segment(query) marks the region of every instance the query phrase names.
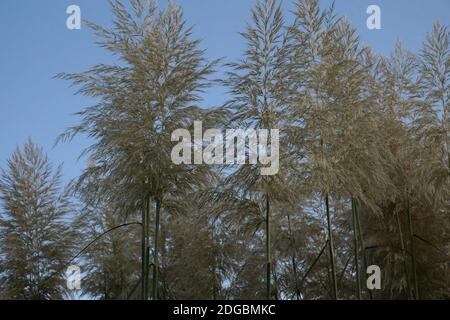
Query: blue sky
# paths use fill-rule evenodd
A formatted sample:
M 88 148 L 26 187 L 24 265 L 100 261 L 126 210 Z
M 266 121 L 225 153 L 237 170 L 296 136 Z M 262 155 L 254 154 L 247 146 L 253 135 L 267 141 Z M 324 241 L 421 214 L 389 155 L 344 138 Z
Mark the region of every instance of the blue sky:
M 64 163 L 64 178 L 65 182 L 79 174 L 85 163 L 77 158 L 83 148 L 91 142 L 85 138 L 77 138 L 72 142 L 53 147 L 56 137 L 68 127 L 77 123 L 78 119 L 72 114 L 91 104 L 89 99 L 73 95 L 75 90 L 66 82 L 53 78 L 57 73 L 82 71 L 96 64 L 112 61 L 111 55 L 94 44 L 95 39 L 89 29 L 83 26 L 81 30 L 67 30 L 66 25 L 66 9 L 71 3 L 81 7 L 82 18 L 109 26 L 112 17 L 108 2 L 103 0 L 0 0 L 0 167 L 4 168 L 7 160 L 18 145 L 22 145 L 30 137 L 45 149 L 54 163 Z M 377 52 L 387 54 L 392 50 L 396 37 L 400 38 L 408 49 L 417 51 L 436 18 L 444 24 L 450 25 L 450 0 L 335 0 L 338 15 L 346 15 L 359 32 L 363 43 L 370 46 Z M 244 30 L 254 0 L 177 0 L 184 9 L 189 24 L 194 25 L 195 36 L 202 39 L 209 58 L 225 57 L 226 61 L 239 57 L 244 44 L 238 33 Z M 382 16 L 382 30 L 367 30 L 366 25 L 366 8 L 372 4 L 380 5 Z M 212 88 L 206 94 L 205 105 L 217 105 L 227 99 L 222 88 Z M 292 0 L 284 0 L 285 11 L 292 9 Z M 325 0 L 320 2 L 325 7 L 331 1 Z M 159 0 L 160 5 L 166 5 L 167 1 Z

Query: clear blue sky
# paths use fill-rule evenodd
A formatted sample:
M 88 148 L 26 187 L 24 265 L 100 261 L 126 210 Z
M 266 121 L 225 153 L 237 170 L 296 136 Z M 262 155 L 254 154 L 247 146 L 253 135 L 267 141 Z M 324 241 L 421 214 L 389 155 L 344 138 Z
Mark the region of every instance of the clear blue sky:
M 30 136 L 46 150 L 54 163 L 64 163 L 64 181 L 77 176 L 85 164 L 83 160 L 77 161 L 78 155 L 90 142 L 84 138 L 77 138 L 72 142 L 53 147 L 56 136 L 79 120 L 72 114 L 91 104 L 88 99 L 73 95 L 74 91 L 66 82 L 52 78 L 58 73 L 82 71 L 96 64 L 111 61 L 110 55 L 94 44 L 95 39 L 87 28 L 71 31 L 66 28 L 66 8 L 72 4 L 81 6 L 82 18 L 109 26 L 112 17 L 107 0 L 0 0 L 0 167 L 5 167 L 6 161 L 17 145 L 22 145 Z M 450 25 L 450 0 L 336 0 L 337 14 L 346 15 L 358 30 L 364 44 L 370 45 L 377 53 L 390 53 L 397 36 L 405 43 L 406 47 L 414 51 L 418 50 L 427 32 L 431 30 L 433 22 L 439 18 L 443 24 Z M 203 47 L 207 49 L 208 57 L 234 59 L 238 57 L 243 47 L 243 42 L 238 32 L 243 30 L 254 0 L 179 0 L 175 2 L 183 6 L 188 22 L 195 26 L 195 35 L 203 40 Z M 382 14 L 382 30 L 369 31 L 366 27 L 366 10 L 369 4 L 380 5 Z M 217 105 L 225 100 L 223 89 L 214 88 L 207 92 L 206 105 Z M 292 9 L 292 0 L 284 0 L 285 11 Z M 159 0 L 160 5 L 166 6 L 166 0 Z M 328 5 L 331 1 L 323 0 L 322 5 Z

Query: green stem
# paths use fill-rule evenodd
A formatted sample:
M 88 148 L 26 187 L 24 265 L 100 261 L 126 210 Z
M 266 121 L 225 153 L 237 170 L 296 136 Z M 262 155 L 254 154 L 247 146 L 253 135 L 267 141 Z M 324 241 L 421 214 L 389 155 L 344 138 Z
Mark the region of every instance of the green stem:
M 335 258 L 334 245 L 332 229 L 330 212 L 329 207 L 329 198 L 328 194 L 326 194 L 325 199 L 326 208 L 327 224 L 328 229 L 329 247 L 330 260 L 332 287 L 333 298 L 336 300 L 338 299 L 338 293 L 337 284 L 336 273 Z
M 159 270 L 158 249 L 159 232 L 160 220 L 160 208 L 161 204 L 159 198 L 157 198 L 156 201 L 156 209 L 155 226 L 154 247 L 154 257 L 153 278 L 153 300 L 157 300 L 158 298 L 158 276 Z
M 361 248 L 363 253 L 362 255 L 363 263 L 363 269 L 366 270 L 368 266 L 366 249 L 362 229 L 361 223 L 359 217 L 358 208 L 358 204 L 356 200 L 355 201 L 355 218 L 358 230 L 358 234 Z M 373 298 L 372 293 L 369 289 L 369 296 L 371 300 Z
M 321 250 L 317 257 L 314 260 L 308 269 L 305 273 L 300 282 L 299 291 L 302 290 L 304 283 L 306 280 L 309 274 L 317 263 L 325 251 L 325 250 L 328 246 L 328 240 L 327 240 Z
M 141 279 L 141 296 L 142 300 L 146 300 L 146 277 L 147 263 L 146 259 L 147 259 L 146 241 L 147 237 L 146 232 L 146 209 L 142 209 L 141 221 L 142 225 L 141 244 L 141 274 L 142 272 Z
M 397 211 L 395 215 L 396 215 L 397 227 L 399 232 L 400 242 L 403 258 L 404 267 L 405 275 L 407 279 L 407 288 L 408 298 L 412 301 L 413 297 L 411 289 L 409 271 L 408 272 L 407 256 L 405 243 L 400 219 Z
M 411 255 L 412 273 L 414 288 L 414 296 L 417 301 L 419 298 L 419 290 L 417 274 L 416 258 L 415 254 L 414 235 L 414 230 L 411 212 L 410 208 L 409 193 L 407 193 L 407 209 L 408 221 L 410 237 L 410 247 Z
M 287 213 L 288 224 L 288 228 L 291 245 L 292 255 L 291 260 L 292 258 L 292 265 L 294 277 L 296 298 L 298 300 L 300 300 L 300 292 L 298 284 L 297 273 L 297 267 L 295 253 L 295 240 L 293 237 L 292 228 L 291 226 L 290 215 L 291 214 Z
M 150 220 L 151 202 L 151 198 L 152 197 L 148 196 L 146 210 L 146 222 L 145 226 L 146 230 L 145 251 L 146 260 L 145 285 L 145 300 L 149 300 L 149 278 L 150 270 L 149 272 L 150 258 L 150 231 L 149 233 L 150 227 Z
M 352 198 L 351 202 L 352 206 L 352 213 L 353 231 L 354 245 L 355 267 L 356 272 L 357 288 L 357 294 L 358 300 L 362 300 L 361 283 L 359 264 L 359 251 L 357 235 L 356 216 L 356 207 L 354 199 Z
M 271 299 L 271 254 L 270 241 L 271 243 L 270 234 L 270 203 L 269 196 L 270 195 L 266 194 L 266 259 L 267 263 L 266 284 L 266 299 L 269 300 Z

